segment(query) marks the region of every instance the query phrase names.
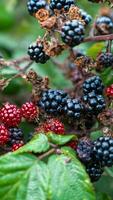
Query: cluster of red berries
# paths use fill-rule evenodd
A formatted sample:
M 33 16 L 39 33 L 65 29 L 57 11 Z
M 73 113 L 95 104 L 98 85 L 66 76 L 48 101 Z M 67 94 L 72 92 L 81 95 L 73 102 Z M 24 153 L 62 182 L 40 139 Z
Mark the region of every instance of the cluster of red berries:
M 0 124 L 1 122 L 0 129 L 0 145 L 4 145 L 8 143 L 12 138 L 12 133 L 13 135 L 13 140 L 14 138 L 14 137 L 18 139 L 18 135 L 20 135 L 20 129 L 18 128 L 23 116 L 26 120 L 31 121 L 35 119 L 38 113 L 38 112 L 37 108 L 34 103 L 30 102 L 26 102 L 28 103 L 23 104 L 21 108 L 19 108 L 15 105 L 8 103 L 4 104 L 2 108 L 0 110 Z M 16 150 L 17 149 L 21 146 L 23 145 L 23 141 L 19 139 L 19 140 L 13 142 L 13 144 L 11 141 L 12 146 L 12 150 Z

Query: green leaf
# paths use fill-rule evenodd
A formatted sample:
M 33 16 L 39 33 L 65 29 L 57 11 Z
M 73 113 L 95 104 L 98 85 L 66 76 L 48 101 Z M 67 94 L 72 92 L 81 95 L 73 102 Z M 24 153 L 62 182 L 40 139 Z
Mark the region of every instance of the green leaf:
M 49 175 L 47 167 L 43 162 L 38 160 L 37 158 L 33 156 L 28 154 L 18 155 L 10 154 L 5 155 L 7 156 L 2 156 L 0 159 L 0 200 L 47 200 L 48 184 L 48 180 Z
M 48 139 L 46 135 L 42 134 L 37 134 L 31 141 L 22 147 L 20 148 L 16 151 L 15 150 L 15 154 L 26 152 L 30 152 L 39 153 L 44 152 L 48 150 L 50 146 L 49 145 Z
M 48 165 L 50 173 L 50 188 L 51 194 L 50 199 L 53 200 L 95 200 L 95 196 L 92 185 L 89 180 L 89 178 L 85 171 L 84 167 L 81 164 L 76 158 L 69 160 L 71 159 L 67 156 L 63 155 L 57 156 L 59 155 L 52 155 L 49 160 Z
M 102 132 L 101 130 L 97 130 L 99 131 L 95 131 L 91 132 L 90 136 L 92 140 L 95 140 L 104 134 Z
M 98 43 L 93 44 L 89 49 L 88 47 L 87 54 L 89 56 L 93 56 L 91 57 L 96 58 L 99 53 L 101 52 L 104 47 L 104 43 L 102 42 Z
M 77 137 L 74 135 L 58 135 L 50 132 L 50 133 L 47 134 L 49 141 L 55 143 L 53 144 L 63 145 L 75 138 Z
M 111 197 L 110 198 L 107 194 L 98 192 L 97 194 L 96 192 L 96 200 L 112 200 Z
M 105 171 L 109 176 L 113 178 L 113 167 L 109 168 L 107 167 L 106 166 Z

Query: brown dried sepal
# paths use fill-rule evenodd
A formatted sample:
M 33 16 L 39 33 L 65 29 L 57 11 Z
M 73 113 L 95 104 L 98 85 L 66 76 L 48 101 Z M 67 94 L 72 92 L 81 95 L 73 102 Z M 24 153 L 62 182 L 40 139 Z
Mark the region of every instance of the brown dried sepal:
M 98 115 L 98 119 L 101 124 L 105 126 L 111 126 L 109 127 L 113 126 L 113 110 L 111 109 L 107 110 L 106 110 L 101 113 Z
M 32 97 L 34 101 L 35 102 L 36 102 L 40 99 L 41 93 L 45 90 L 49 88 L 49 81 L 48 77 L 43 77 L 45 78 L 40 77 L 34 70 L 30 70 L 27 75 L 26 77 L 27 81 L 31 83 L 33 88 L 32 91 Z
M 50 42 L 46 41 L 44 43 L 44 50 L 47 55 L 51 57 L 58 55 L 66 48 L 66 45 L 62 44 L 61 45 L 58 41 L 54 41 Z
M 83 21 L 80 14 L 80 9 L 76 6 L 71 6 L 69 10 L 68 15 L 70 20 L 74 20 L 75 19 L 80 21 L 84 24 L 82 25 L 85 25 L 84 19 Z
M 105 126 L 102 130 L 104 136 L 112 137 L 113 139 L 113 132 L 110 128 L 106 127 Z
M 39 20 L 41 22 L 42 22 L 46 21 L 49 17 L 49 11 L 45 9 L 41 8 L 43 9 L 39 9 L 35 14 L 35 18 Z
M 82 69 L 87 72 L 95 68 L 95 64 L 94 60 L 87 56 L 83 56 L 76 58 L 76 60 L 74 62 L 78 68 Z
M 40 23 L 43 29 L 44 28 L 45 28 L 49 30 L 53 28 L 55 26 L 56 22 L 56 18 L 57 17 L 53 16 L 47 19 L 47 20 Z

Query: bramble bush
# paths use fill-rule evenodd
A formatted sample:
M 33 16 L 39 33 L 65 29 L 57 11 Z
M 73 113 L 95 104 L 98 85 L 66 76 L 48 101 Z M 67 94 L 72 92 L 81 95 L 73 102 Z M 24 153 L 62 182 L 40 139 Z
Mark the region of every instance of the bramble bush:
M 3 200 L 91 200 L 111 200 L 113 196 L 113 166 L 113 63 L 113 48 L 112 44 L 113 36 L 113 16 L 112 1 L 92 0 L 88 0 L 85 2 L 70 0 L 29 0 L 21 2 L 10 0 L 7 7 L 5 1 L 0 3 L 1 12 L 0 17 L 1 28 L 0 39 L 0 88 L 1 92 L 0 97 L 0 174 L 0 199 Z M 35 37 L 35 41 L 29 44 Z M 9 31 L 6 35 L 7 30 Z

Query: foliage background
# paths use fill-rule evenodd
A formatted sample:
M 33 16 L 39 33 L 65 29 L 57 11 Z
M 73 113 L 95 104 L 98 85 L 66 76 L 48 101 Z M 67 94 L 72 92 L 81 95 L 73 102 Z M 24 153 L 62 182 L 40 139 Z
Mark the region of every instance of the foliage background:
M 23 56 L 27 54 L 27 49 L 28 45 L 36 39 L 39 35 L 43 35 L 43 32 L 35 19 L 29 16 L 26 5 L 26 0 L 0 0 L 0 52 L 4 58 L 8 59 L 12 59 L 17 58 Z M 30 98 L 30 94 L 31 88 L 23 79 L 19 78 L 13 80 L 5 90 L 0 96 L 0 103 L 7 100 L 21 105 L 25 100 Z M 46 65 L 37 64 L 33 64 L 32 66 L 36 72 L 44 76 L 45 75 L 49 76 L 52 87 L 57 88 L 71 87 L 71 82 L 65 78 L 61 71 L 54 66 L 50 60 Z M 106 193 L 113 199 L 113 172 L 112 168 L 109 172 L 105 173 L 103 177 L 95 185 L 97 192 L 103 191 L 101 192 Z M 100 5 L 96 4 L 91 4 L 86 0 L 78 0 L 77 3 L 80 7 L 84 9 L 94 18 L 98 12 Z M 85 53 L 95 57 L 100 49 L 104 46 L 103 43 L 95 44 L 91 43 L 89 44 L 84 44 L 79 47 Z M 5 68 L 2 70 L 0 70 L 0 74 L 5 75 L 3 76 L 9 77 L 18 72 L 11 68 Z M 113 82 L 112 73 L 110 70 L 108 74 L 104 72 L 101 76 L 106 84 Z M 29 125 L 23 122 L 22 126 L 26 134 L 31 131 L 32 131 L 33 125 Z M 63 61 L 68 52 L 64 52 L 58 59 Z M 109 199 L 104 193 L 102 199 Z M 98 194 L 97 200 L 101 198 Z

